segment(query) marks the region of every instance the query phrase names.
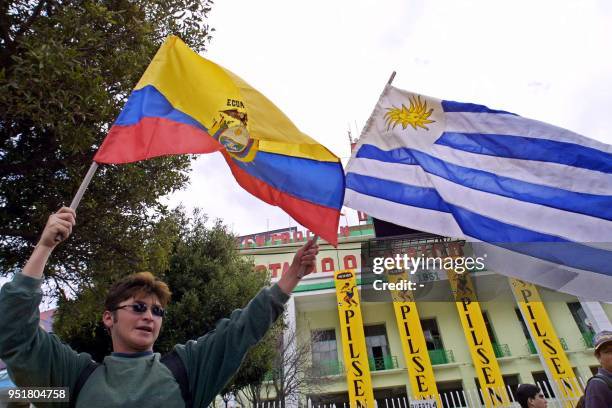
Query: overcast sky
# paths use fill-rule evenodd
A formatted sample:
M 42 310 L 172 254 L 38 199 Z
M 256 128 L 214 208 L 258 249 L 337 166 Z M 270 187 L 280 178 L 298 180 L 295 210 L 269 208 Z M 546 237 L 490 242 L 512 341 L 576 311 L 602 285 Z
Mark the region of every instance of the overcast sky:
M 350 154 L 347 133 L 359 134 L 392 71 L 398 71 L 393 86 L 438 98 L 482 104 L 553 124 L 612 144 L 612 4 L 609 0 L 553 1 L 403 1 L 387 0 L 365 1 L 272 1 L 218 0 L 211 11 L 210 22 L 216 31 L 205 57 L 231 70 L 268 97 L 303 131 L 346 160 Z M 235 181 L 220 154 L 203 155 L 194 162 L 190 187 L 168 198 L 173 205 L 183 203 L 187 208 L 200 207 L 212 218 L 221 218 L 239 234 L 253 233 L 297 224 L 281 210 L 263 203 L 243 190 Z M 351 223 L 355 219 L 353 210 L 345 209 Z

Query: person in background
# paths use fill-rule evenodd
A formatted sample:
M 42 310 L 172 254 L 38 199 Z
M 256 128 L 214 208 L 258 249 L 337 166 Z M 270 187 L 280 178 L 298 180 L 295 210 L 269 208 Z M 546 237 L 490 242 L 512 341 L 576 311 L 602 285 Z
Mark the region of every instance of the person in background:
M 584 408 L 607 408 L 612 407 L 612 331 L 603 330 L 595 335 L 594 340 L 594 352 L 595 356 L 600 363 L 600 367 L 597 374 L 589 379 L 585 391 Z
M 522 408 L 543 408 L 547 407 L 547 402 L 541 390 L 538 386 L 531 384 L 521 384 L 517 389 L 516 394 L 517 400 Z

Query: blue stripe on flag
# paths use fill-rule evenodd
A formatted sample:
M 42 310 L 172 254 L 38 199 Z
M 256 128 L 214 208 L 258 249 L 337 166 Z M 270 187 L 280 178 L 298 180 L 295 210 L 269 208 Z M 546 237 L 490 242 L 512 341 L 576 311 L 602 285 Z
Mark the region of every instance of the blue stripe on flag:
M 562 238 L 533 231 L 498 221 L 481 215 L 457 206 L 449 205 L 452 209 L 453 216 L 457 221 L 465 234 L 488 243 L 555 263 L 579 269 L 591 271 L 608 275 L 612 275 L 612 252 L 568 241 Z
M 373 145 L 363 144 L 357 153 L 357 157 L 373 159 L 395 163 L 397 157 L 401 158 L 406 162 L 417 161 L 426 172 L 441 177 L 457 184 L 482 191 L 523 201 L 583 214 L 605 219 L 612 220 L 612 208 L 609 197 L 568 191 L 518 180 L 479 170 L 467 168 L 449 163 L 413 149 L 401 148 L 385 151 Z
M 207 132 L 205 127 L 192 117 L 174 108 L 166 98 L 153 85 L 148 85 L 140 89 L 133 91 L 129 97 L 125 106 L 119 115 L 114 125 L 128 126 L 138 123 L 142 118 L 147 117 L 161 118 L 194 126 Z
M 318 161 L 304 158 L 289 156 L 262 151 L 258 151 L 253 161 L 245 162 L 233 159 L 234 163 L 252 176 L 272 186 L 278 190 L 289 194 L 295 197 L 320 205 L 338 209 L 342 207 L 344 192 L 342 188 L 338 188 L 343 183 L 343 174 L 340 163 Z
M 500 157 L 549 162 L 561 164 L 608 173 L 612 173 L 612 154 L 588 147 L 572 143 L 562 142 L 545 139 L 540 139 L 518 136 L 489 134 L 467 133 L 444 132 L 435 144 L 451 147 L 462 151 Z
M 372 196 L 396 203 L 445 212 L 450 212 L 450 209 L 434 188 L 430 188 L 418 187 L 401 183 L 353 173 L 346 174 L 346 187 L 364 195 Z
M 367 144 L 363 144 L 356 153 L 356 158 L 363 158 L 372 159 L 384 162 L 392 163 L 396 163 L 408 165 L 419 165 L 419 163 L 412 154 L 412 150 L 407 148 L 400 148 L 387 151 L 380 149 L 373 145 Z
M 443 100 L 441 103 L 444 112 L 461 112 L 484 113 L 488 113 L 507 114 L 515 116 L 519 116 L 513 113 L 501 110 L 494 110 L 482 105 L 470 103 L 464 103 L 452 101 Z

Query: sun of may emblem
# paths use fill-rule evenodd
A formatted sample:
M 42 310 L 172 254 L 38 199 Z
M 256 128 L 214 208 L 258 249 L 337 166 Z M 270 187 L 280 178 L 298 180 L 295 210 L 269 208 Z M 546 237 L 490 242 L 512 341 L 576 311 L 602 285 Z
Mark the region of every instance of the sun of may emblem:
M 433 112 L 433 108 L 428 110 L 427 103 L 421 101 L 420 96 L 414 96 L 409 98 L 410 106 L 408 109 L 403 103 L 401 108 L 393 106 L 391 108 L 387 108 L 387 111 L 384 116 L 386 121 L 387 129 L 394 128 L 400 123 L 405 130 L 409 124 L 416 131 L 419 127 L 428 131 L 430 129 L 424 125 L 436 122 L 428 119 Z

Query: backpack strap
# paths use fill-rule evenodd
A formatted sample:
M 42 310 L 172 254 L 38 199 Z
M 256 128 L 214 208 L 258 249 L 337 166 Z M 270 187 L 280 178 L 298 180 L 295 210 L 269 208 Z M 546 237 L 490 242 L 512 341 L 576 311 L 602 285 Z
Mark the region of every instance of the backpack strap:
M 193 404 L 192 397 L 189 387 L 189 383 L 186 369 L 183 362 L 177 353 L 174 350 L 163 356 L 160 360 L 172 373 L 180 387 L 181 394 L 187 408 L 191 408 Z
M 599 374 L 596 374 L 588 380 L 587 385 L 593 380 L 599 380 L 607 385 L 610 390 L 612 390 L 612 381 L 607 377 L 603 375 Z
M 74 388 L 69 396 L 69 408 L 75 408 L 77 399 L 80 392 L 83 386 L 87 380 L 99 365 L 96 361 L 91 360 L 90 362 L 80 373 Z

